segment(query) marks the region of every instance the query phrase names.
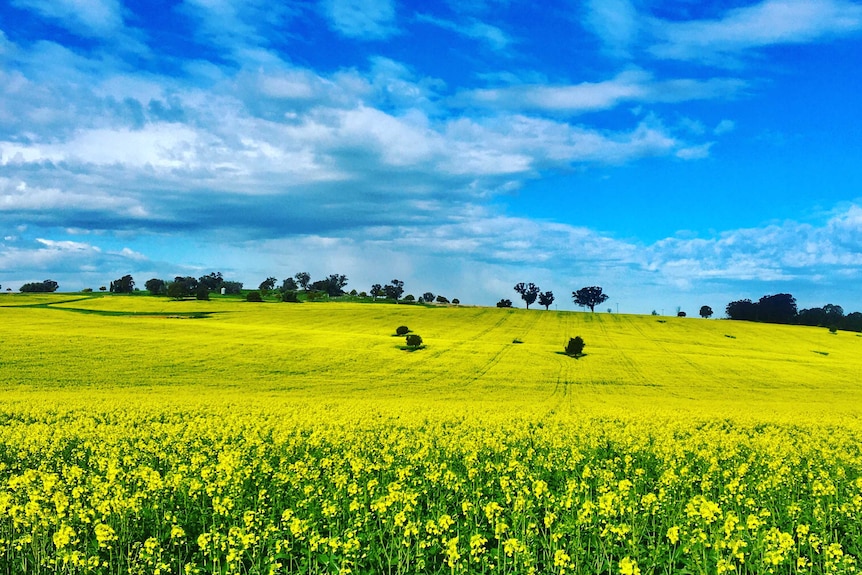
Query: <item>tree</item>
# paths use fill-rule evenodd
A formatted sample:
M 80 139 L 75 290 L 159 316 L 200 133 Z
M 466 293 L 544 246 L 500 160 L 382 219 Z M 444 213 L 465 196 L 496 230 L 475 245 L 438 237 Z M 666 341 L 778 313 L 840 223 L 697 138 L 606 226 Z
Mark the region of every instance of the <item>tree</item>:
M 275 277 L 269 277 L 259 285 L 259 290 L 261 293 L 261 295 L 266 295 L 269 291 L 274 290 L 277 280 Z
M 307 272 L 299 272 L 294 276 L 296 280 L 300 287 L 305 291 L 307 291 L 311 278 L 310 274 Z
M 41 282 L 36 282 L 26 283 L 18 290 L 23 293 L 37 293 L 54 292 L 58 289 L 59 285 L 56 281 L 48 279 Z
M 452 301 L 452 304 L 455 305 L 460 305 L 460 300 L 458 298 L 454 298 Z
M 132 275 L 126 275 L 110 283 L 110 292 L 115 293 L 132 293 L 134 290 L 134 286 L 135 284 Z
M 585 346 L 585 343 L 581 336 L 577 336 L 570 339 L 565 349 L 565 353 L 573 357 L 579 357 L 583 355 L 583 350 Z
M 153 295 L 164 295 L 166 292 L 166 284 L 164 280 L 157 278 L 151 278 L 145 282 L 145 288 Z
M 592 286 L 590 287 L 585 287 L 573 292 L 572 293 L 574 303 L 582 307 L 586 306 L 590 308 L 591 312 L 594 312 L 595 306 L 604 302 L 610 297 L 603 293 L 603 289 L 598 286 Z
M 199 285 L 204 287 L 207 291 L 217 291 L 223 286 L 224 280 L 221 272 L 215 272 L 199 277 Z
M 707 319 L 712 316 L 714 312 L 710 306 L 705 305 L 700 308 L 700 309 L 699 313 L 702 318 Z
M 434 301 L 435 295 L 431 292 L 426 292 L 421 296 L 420 301 L 423 301 L 427 303 L 431 303 Z
M 511 300 L 503 298 L 495 305 L 499 308 L 511 308 L 513 304 Z
M 166 295 L 171 298 L 175 300 L 181 300 L 186 296 L 185 288 L 184 284 L 178 281 L 168 282 L 166 289 Z
M 825 316 L 825 324 L 828 326 L 836 326 L 840 325 L 844 316 L 843 308 L 838 305 L 828 304 L 823 307 L 823 309 Z
M 390 284 L 387 284 L 383 289 L 385 294 L 387 298 L 394 299 L 396 304 L 404 291 L 404 282 L 397 279 L 393 279 Z
M 344 294 L 343 288 L 347 285 L 347 279 L 345 275 L 331 274 L 325 279 L 314 282 L 310 285 L 310 289 L 327 293 L 331 297 L 336 297 Z
M 221 287 L 225 290 L 225 294 L 238 295 L 242 293 L 243 283 L 234 281 L 224 281 Z
M 533 283 L 525 284 L 522 281 L 514 286 L 514 290 L 519 294 L 526 304 L 526 308 L 529 309 L 529 305 L 535 302 L 540 292 L 540 288 Z
M 539 293 L 538 298 L 539 304 L 545 306 L 547 311 L 552 303 L 553 304 L 555 298 L 552 291 L 545 291 L 547 292 Z
M 422 343 L 422 338 L 417 334 L 408 334 L 406 337 L 406 342 L 407 346 L 412 347 L 410 348 L 417 349 Z
M 757 304 L 748 299 L 743 299 L 730 302 L 726 307 L 726 314 L 729 319 L 734 320 L 756 321 L 757 317 Z
M 384 291 L 381 284 L 373 284 L 370 290 L 370 294 L 374 300 L 382 295 L 384 295 Z
M 785 324 L 793 323 L 797 315 L 797 307 L 795 298 L 790 294 L 784 293 L 767 296 L 763 296 L 758 302 L 757 307 L 757 320 L 763 322 Z
M 436 300 L 437 303 L 444 304 L 448 304 L 450 303 L 448 299 L 444 296 L 440 295 L 437 295 Z
M 685 311 L 678 311 L 677 313 L 677 317 L 687 317 L 687 315 Z
M 281 288 L 281 292 L 292 291 L 298 291 L 298 286 L 294 278 L 289 277 L 283 280 Z
M 827 326 L 827 315 L 823 308 L 816 308 L 804 309 L 799 311 L 797 315 L 797 322 L 799 325 L 810 326 Z
M 166 292 L 169 297 L 179 300 L 196 294 L 199 283 L 196 278 L 189 276 L 182 277 L 180 276 L 176 276 L 173 282 L 168 283 L 167 286 Z
M 845 330 L 858 332 L 862 332 L 862 313 L 858 312 L 852 312 L 844 317 L 842 321 L 841 328 Z

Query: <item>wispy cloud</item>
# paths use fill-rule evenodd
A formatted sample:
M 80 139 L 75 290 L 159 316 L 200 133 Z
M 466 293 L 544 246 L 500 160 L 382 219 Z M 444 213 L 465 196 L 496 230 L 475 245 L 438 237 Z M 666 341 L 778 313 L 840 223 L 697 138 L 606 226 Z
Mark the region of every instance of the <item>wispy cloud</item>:
M 433 25 L 443 29 L 451 31 L 463 36 L 477 40 L 485 44 L 493 50 L 500 52 L 504 51 L 512 44 L 512 39 L 501 29 L 474 18 L 469 18 L 466 23 L 459 23 L 425 14 L 420 13 L 416 15 L 417 21 Z
M 84 36 L 106 38 L 110 36 L 123 28 L 123 8 L 117 0 L 11 0 L 13 5 L 33 11 L 74 33 Z
M 322 0 L 322 8 L 333 29 L 347 37 L 368 40 L 376 40 L 383 39 L 398 33 L 398 29 L 395 22 L 396 16 L 395 3 L 391 0 Z
M 636 9 L 630 0 L 590 0 L 584 4 L 586 27 L 597 35 L 602 41 L 605 52 L 612 56 L 619 57 L 631 57 L 631 48 L 637 42 L 641 24 L 641 19 Z
M 862 5 L 842 0 L 823 0 L 815 2 L 807 0 L 766 0 L 755 5 L 731 10 L 718 19 L 674 22 L 658 19 L 650 19 L 651 31 L 656 40 L 650 50 L 656 57 L 681 60 L 698 60 L 716 62 L 730 62 L 743 51 L 772 45 L 802 43 L 842 36 L 862 30 Z
M 518 85 L 467 91 L 460 94 L 454 100 L 456 104 L 480 106 L 493 108 L 540 111 L 575 114 L 611 109 L 625 102 L 634 103 L 669 103 L 704 99 L 731 98 L 742 91 L 746 85 L 744 81 L 734 78 L 714 78 L 706 80 L 678 79 L 659 81 L 646 71 L 635 69 L 622 72 L 612 79 L 599 82 L 585 82 L 573 85 Z

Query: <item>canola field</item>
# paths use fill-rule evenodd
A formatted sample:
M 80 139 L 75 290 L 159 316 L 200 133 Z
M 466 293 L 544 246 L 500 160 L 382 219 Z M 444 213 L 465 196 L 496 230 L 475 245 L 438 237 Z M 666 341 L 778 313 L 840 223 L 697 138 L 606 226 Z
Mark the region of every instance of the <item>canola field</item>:
M 226 299 L 176 302 L 161 298 L 0 295 L 0 573 L 210 574 L 315 573 L 603 573 L 858 573 L 862 546 L 862 336 L 814 328 L 608 314 L 364 304 L 255 304 Z M 423 336 L 426 348 L 407 353 L 394 333 L 400 324 Z M 586 340 L 585 356 L 575 360 L 559 353 L 575 334 Z

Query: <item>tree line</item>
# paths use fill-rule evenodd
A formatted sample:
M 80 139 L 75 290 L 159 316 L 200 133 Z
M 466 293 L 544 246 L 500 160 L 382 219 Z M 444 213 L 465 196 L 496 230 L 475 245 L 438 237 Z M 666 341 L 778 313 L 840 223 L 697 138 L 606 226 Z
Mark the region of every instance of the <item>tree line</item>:
M 856 311 L 846 315 L 840 305 L 830 304 L 820 307 L 798 310 L 795 298 L 789 292 L 771 295 L 765 295 L 755 302 L 749 299 L 743 299 L 730 302 L 726 307 L 726 316 L 732 320 L 742 320 L 767 323 L 786 324 L 826 327 L 835 330 L 839 329 L 849 331 L 862 332 L 862 313 Z
M 166 280 L 159 278 L 151 278 L 145 282 L 144 287 L 151 295 L 165 296 L 177 299 L 195 298 L 206 300 L 214 293 L 223 293 L 227 295 L 241 295 L 245 293 L 248 301 L 263 301 L 264 297 L 273 296 L 285 302 L 298 302 L 300 292 L 305 300 L 312 301 L 325 297 L 340 297 L 348 295 L 360 298 L 370 298 L 375 301 L 382 299 L 388 301 L 412 303 L 422 303 L 461 304 L 457 297 L 450 301 L 446 296 L 425 292 L 417 298 L 411 294 L 404 295 L 404 282 L 396 278 L 385 284 L 373 284 L 369 292 L 345 291 L 349 280 L 345 274 L 331 274 L 322 279 L 314 281 L 308 272 L 299 272 L 280 281 L 274 276 L 268 277 L 260 283 L 256 289 L 244 289 L 243 283 L 226 280 L 221 272 L 214 272 L 197 278 L 190 276 L 175 276 L 173 280 Z M 126 275 L 111 282 L 109 288 L 102 287 L 101 290 L 113 293 L 133 293 L 139 290 L 132 275 Z M 55 291 L 57 286 L 55 281 L 52 290 L 42 289 L 42 281 L 33 291 Z
M 538 300 L 539 304 L 545 306 L 546 312 L 555 300 L 555 297 L 552 291 L 547 291 L 543 292 L 537 285 L 531 282 L 529 283 L 520 282 L 513 287 L 514 291 L 518 293 L 525 304 L 526 309 Z M 595 309 L 595 306 L 605 302 L 610 297 L 603 293 L 603 288 L 599 286 L 589 286 L 572 292 L 573 302 L 582 307 L 589 307 L 593 313 Z M 495 305 L 500 308 L 511 308 L 513 305 L 511 299 L 503 298 Z

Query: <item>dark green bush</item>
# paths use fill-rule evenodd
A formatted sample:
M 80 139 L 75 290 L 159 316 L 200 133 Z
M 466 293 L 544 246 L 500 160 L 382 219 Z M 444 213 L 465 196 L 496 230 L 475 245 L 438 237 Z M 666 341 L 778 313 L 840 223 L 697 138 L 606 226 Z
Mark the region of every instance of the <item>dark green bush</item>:
M 402 325 L 396 328 L 396 334 L 399 336 L 404 336 L 408 334 L 410 330 L 407 326 Z
M 248 293 L 246 297 L 246 301 L 251 302 L 262 302 L 263 300 L 262 296 L 260 292 L 255 290 Z
M 577 336 L 570 339 L 565 349 L 566 354 L 574 357 L 578 357 L 583 355 L 583 350 L 585 346 L 585 343 L 581 336 Z
M 296 303 L 300 300 L 298 300 L 297 292 L 292 290 L 287 290 L 282 293 L 282 301 L 288 303 Z
M 406 337 L 406 344 L 410 347 L 415 348 L 419 347 L 422 343 L 422 338 L 417 334 L 408 334 Z

